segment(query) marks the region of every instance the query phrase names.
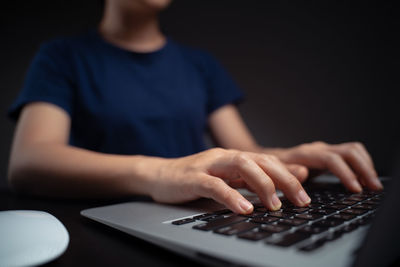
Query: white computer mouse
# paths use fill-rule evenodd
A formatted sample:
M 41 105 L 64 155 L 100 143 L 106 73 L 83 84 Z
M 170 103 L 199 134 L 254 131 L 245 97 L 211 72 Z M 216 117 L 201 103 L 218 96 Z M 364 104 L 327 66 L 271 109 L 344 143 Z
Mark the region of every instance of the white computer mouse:
M 52 261 L 64 253 L 67 248 L 69 241 L 69 236 L 67 231 L 63 224 L 55 217 L 47 212 L 30 210 L 10 210 L 8 211 L 0 211 L 0 266 L 33 266 L 43 264 Z

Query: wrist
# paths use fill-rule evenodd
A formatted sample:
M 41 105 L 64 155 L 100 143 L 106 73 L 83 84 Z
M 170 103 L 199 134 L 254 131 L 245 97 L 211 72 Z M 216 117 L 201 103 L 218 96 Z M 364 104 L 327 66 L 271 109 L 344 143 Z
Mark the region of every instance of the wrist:
M 137 156 L 132 156 L 135 163 L 136 164 L 132 164 L 133 169 L 131 173 L 133 173 L 133 180 L 131 174 L 130 181 L 130 187 L 133 194 L 141 194 L 149 196 L 152 196 L 154 191 L 158 186 L 160 182 L 160 178 L 170 159 L 168 159 L 157 157 L 141 156 Z

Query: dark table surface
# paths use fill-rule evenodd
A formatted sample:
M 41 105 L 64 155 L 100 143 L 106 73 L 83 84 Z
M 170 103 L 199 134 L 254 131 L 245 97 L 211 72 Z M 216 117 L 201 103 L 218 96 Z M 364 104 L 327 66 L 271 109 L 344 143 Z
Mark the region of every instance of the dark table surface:
M 38 210 L 47 212 L 58 218 L 65 226 L 69 232 L 70 242 L 66 252 L 59 258 L 45 265 L 46 266 L 185 266 L 203 266 L 198 263 L 159 247 L 124 233 L 120 232 L 109 227 L 85 218 L 80 215 L 81 210 L 93 207 L 117 203 L 127 201 L 127 199 L 107 200 L 58 200 L 24 196 L 18 195 L 5 188 L 0 188 L 0 210 Z M 131 198 L 129 201 L 141 199 L 139 198 Z

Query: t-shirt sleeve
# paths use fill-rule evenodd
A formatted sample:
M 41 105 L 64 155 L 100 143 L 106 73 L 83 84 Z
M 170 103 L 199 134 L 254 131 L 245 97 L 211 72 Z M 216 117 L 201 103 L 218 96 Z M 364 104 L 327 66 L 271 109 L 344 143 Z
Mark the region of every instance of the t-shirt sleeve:
M 204 53 L 203 56 L 205 69 L 207 88 L 208 89 L 207 96 L 207 113 L 209 114 L 221 107 L 228 104 L 237 104 L 243 100 L 244 96 L 243 92 L 237 85 L 230 75 L 218 61 L 212 56 L 210 54 Z
M 22 109 L 26 104 L 33 102 L 47 102 L 55 105 L 63 109 L 71 116 L 72 111 L 73 89 L 71 68 L 69 66 L 67 48 L 65 44 L 61 41 L 54 41 L 43 44 L 35 56 L 29 68 L 25 78 L 24 84 L 14 103 L 10 107 L 8 111 L 9 117 L 15 120 L 17 120 Z

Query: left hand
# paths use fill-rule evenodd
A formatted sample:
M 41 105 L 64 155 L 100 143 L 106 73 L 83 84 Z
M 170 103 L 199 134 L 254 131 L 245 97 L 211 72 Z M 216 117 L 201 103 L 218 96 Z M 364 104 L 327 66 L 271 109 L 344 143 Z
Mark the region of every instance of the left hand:
M 324 142 L 314 142 L 300 145 L 292 148 L 279 150 L 276 154 L 283 162 L 290 164 L 300 164 L 312 169 L 324 170 L 328 170 L 338 177 L 347 188 L 354 192 L 362 192 L 362 185 L 374 190 L 380 190 L 384 188 L 379 180 L 372 160 L 364 145 L 358 142 L 352 142 L 332 145 Z

